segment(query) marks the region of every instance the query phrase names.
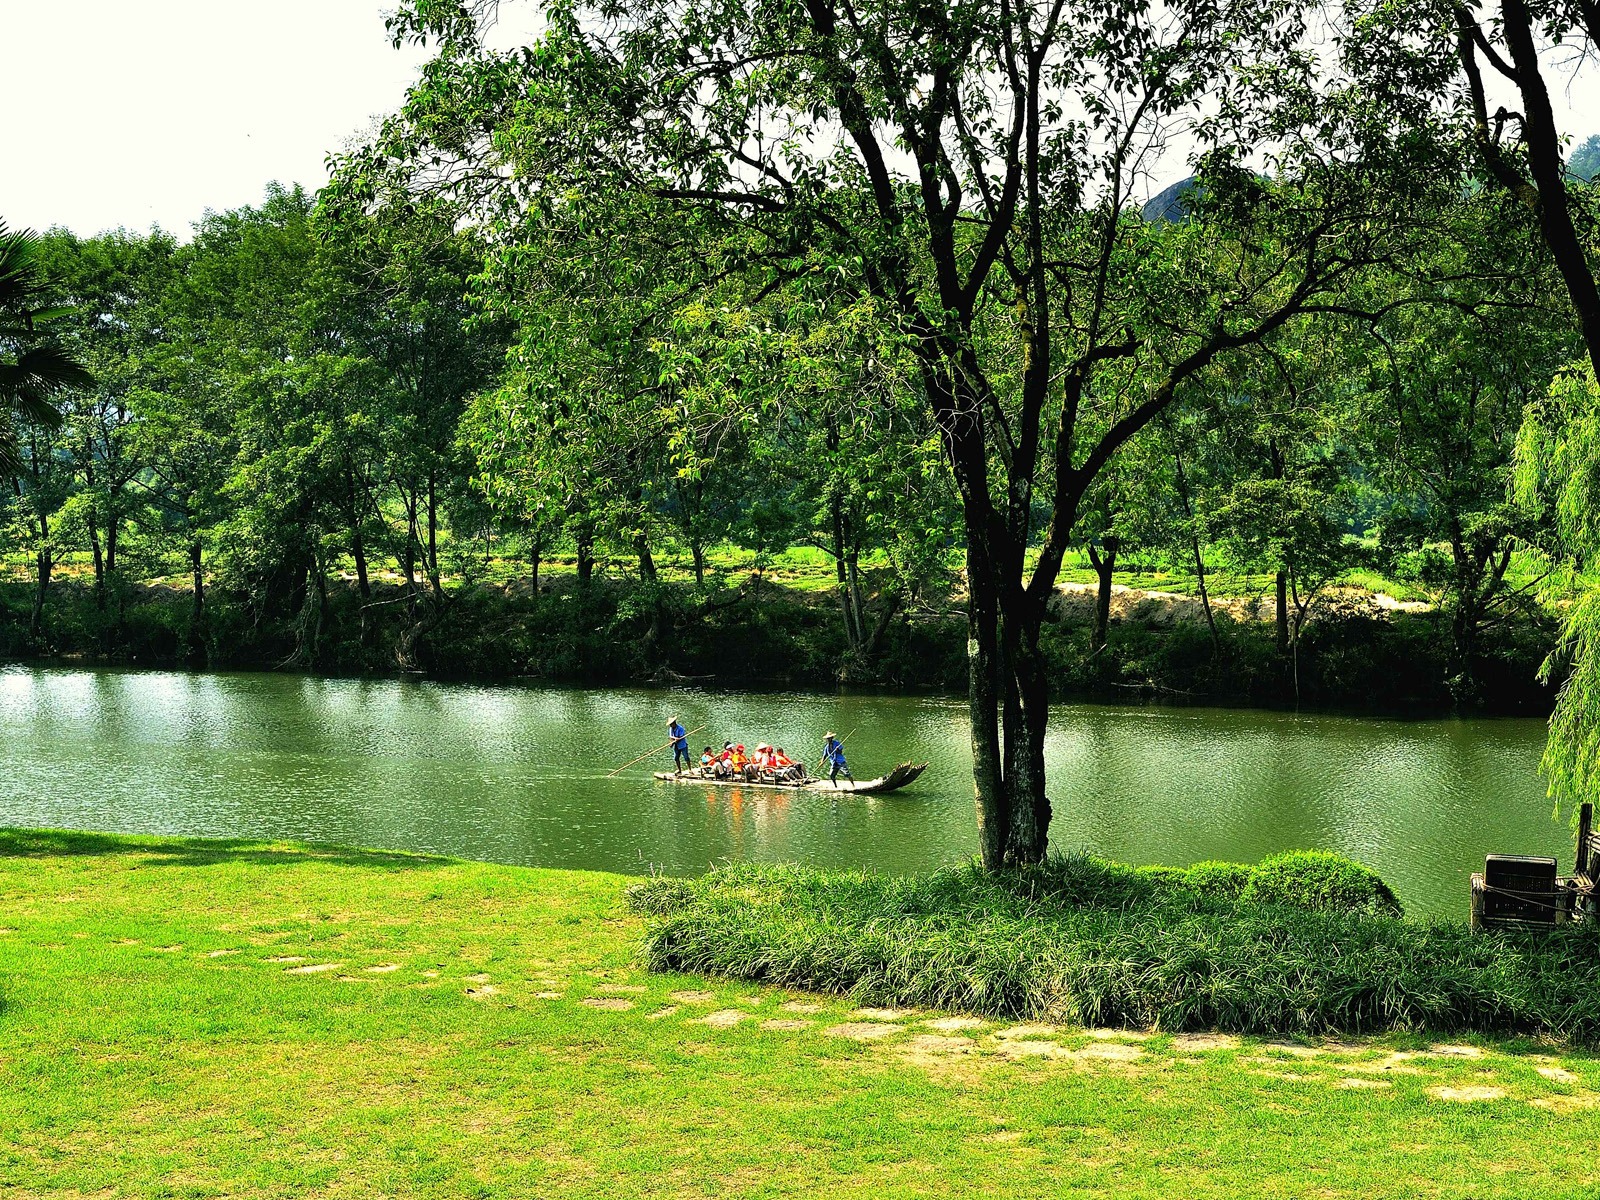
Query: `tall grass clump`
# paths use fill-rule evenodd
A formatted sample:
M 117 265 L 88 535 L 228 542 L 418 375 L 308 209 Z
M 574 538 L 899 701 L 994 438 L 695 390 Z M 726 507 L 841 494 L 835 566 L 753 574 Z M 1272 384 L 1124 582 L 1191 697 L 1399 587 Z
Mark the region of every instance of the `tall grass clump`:
M 632 889 L 630 903 L 648 915 L 646 949 L 651 967 L 719 975 L 850 996 L 861 1003 L 936 1007 L 1007 1017 L 1170 1030 L 1221 1029 L 1245 1033 L 1355 1034 L 1397 1030 L 1545 1034 L 1580 1043 L 1600 1042 L 1600 929 L 1576 925 L 1545 932 L 1473 932 L 1467 926 L 1403 920 L 1391 893 L 1372 873 L 1333 856 L 1283 856 L 1254 868 L 1212 863 L 1186 870 L 1135 868 L 1072 854 L 1023 871 L 988 873 L 967 865 L 916 878 L 752 864 L 730 865 L 695 880 L 651 880 Z

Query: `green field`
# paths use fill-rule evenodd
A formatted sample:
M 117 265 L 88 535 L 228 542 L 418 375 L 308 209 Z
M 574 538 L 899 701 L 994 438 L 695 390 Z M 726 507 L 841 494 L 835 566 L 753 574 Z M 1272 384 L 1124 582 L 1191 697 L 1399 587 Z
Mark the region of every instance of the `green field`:
M 622 878 L 306 847 L 0 832 L 0 1193 L 6 1196 L 825 1196 L 1386 1197 L 1593 1197 L 1600 1059 L 1530 1042 L 1439 1045 L 1423 1037 L 1325 1045 L 1023 1026 L 930 1012 L 856 1011 L 852 1003 L 694 977 L 648 974 L 636 964 L 643 925 L 623 907 Z

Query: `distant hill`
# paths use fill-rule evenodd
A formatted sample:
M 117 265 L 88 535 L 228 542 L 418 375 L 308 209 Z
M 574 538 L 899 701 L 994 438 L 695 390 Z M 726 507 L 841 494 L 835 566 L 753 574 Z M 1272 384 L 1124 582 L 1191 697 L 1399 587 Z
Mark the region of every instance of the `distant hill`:
M 1568 161 L 1568 172 L 1580 179 L 1591 182 L 1600 176 L 1600 133 L 1591 136 L 1573 151 Z
M 1142 208 L 1142 216 L 1149 222 L 1176 222 L 1184 220 L 1190 215 L 1190 198 L 1197 186 L 1196 178 L 1191 176 L 1171 185 L 1147 202 Z

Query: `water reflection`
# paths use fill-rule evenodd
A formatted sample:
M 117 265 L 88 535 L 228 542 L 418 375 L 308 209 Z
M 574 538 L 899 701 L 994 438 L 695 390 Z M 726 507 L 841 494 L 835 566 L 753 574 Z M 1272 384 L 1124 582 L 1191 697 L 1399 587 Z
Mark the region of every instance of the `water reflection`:
M 697 871 L 723 859 L 796 859 L 826 865 L 916 872 L 975 852 L 965 706 L 953 699 L 679 691 L 492 688 L 395 681 L 13 668 L 0 671 L 0 823 L 219 836 L 283 837 L 440 852 L 509 862 L 628 871 Z M 1536 720 L 1395 722 L 1243 711 L 1066 706 L 1056 712 L 1047 748 L 1057 847 L 1089 848 L 1126 861 L 1184 863 L 1210 858 L 1252 861 L 1280 849 L 1315 845 L 1346 852 L 1380 869 L 1416 912 L 1457 913 L 1464 903 L 1466 876 L 1487 849 L 1571 856 L 1567 830 L 1553 822 L 1537 769 L 1544 729 Z M 668 755 L 608 779 L 609 769 L 661 740 L 670 715 L 705 728 L 693 745 L 774 740 L 814 759 L 827 728 L 850 733 L 851 764 L 863 778 L 906 758 L 934 763 L 913 789 L 883 798 L 853 798 L 652 782 Z

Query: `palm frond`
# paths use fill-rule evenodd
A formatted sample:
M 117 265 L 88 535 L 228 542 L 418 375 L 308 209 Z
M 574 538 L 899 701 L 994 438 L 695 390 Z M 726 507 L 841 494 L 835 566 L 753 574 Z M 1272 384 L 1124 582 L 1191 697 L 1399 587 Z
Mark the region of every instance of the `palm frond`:
M 43 292 L 45 284 L 37 259 L 39 237 L 30 230 L 11 230 L 0 218 L 0 310 L 25 311 L 33 300 Z
M 22 473 L 25 465 L 22 458 L 21 450 L 9 412 L 0 406 L 0 480 L 9 479 Z

